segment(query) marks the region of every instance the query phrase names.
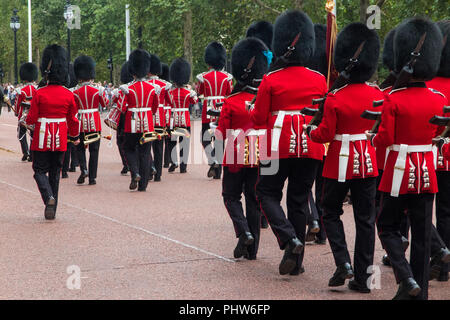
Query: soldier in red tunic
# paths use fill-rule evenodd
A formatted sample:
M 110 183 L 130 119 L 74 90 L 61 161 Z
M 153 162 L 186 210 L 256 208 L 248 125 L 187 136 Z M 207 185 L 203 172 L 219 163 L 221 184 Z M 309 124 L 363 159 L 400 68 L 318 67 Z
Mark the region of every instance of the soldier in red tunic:
M 31 101 L 36 91 L 36 86 L 32 83 L 37 80 L 38 76 L 38 70 L 36 66 L 32 63 L 24 63 L 20 68 L 20 77 L 24 85 L 18 92 L 15 102 L 15 114 L 18 118 L 19 122 L 18 131 L 18 138 L 20 142 L 23 156 L 21 161 L 27 161 L 27 159 L 31 163 L 32 159 L 27 140 L 27 128 L 20 124 L 20 120 L 23 120 L 24 112 L 28 113 L 31 105 Z M 31 131 L 31 137 L 33 134 Z
M 234 258 L 244 257 L 250 260 L 255 260 L 257 255 L 259 243 L 261 222 L 256 197 L 255 188 L 258 176 L 259 164 L 259 131 L 254 129 L 247 109 L 249 104 L 254 98 L 257 92 L 254 83 L 254 79 L 260 79 L 268 71 L 270 62 L 266 56 L 269 50 L 263 42 L 256 38 L 250 37 L 236 44 L 232 53 L 232 73 L 237 83 L 231 95 L 227 97 L 223 106 L 216 135 L 217 139 L 229 139 L 225 150 L 222 194 L 225 206 L 232 220 L 238 242 L 234 252 Z M 245 216 L 242 206 L 241 197 L 244 192 L 246 205 Z
M 318 167 L 323 158 L 324 152 L 323 145 L 312 142 L 303 129 L 303 124 L 308 123 L 312 117 L 304 116 L 300 111 L 305 107 L 311 107 L 312 100 L 323 97 L 327 91 L 326 79 L 323 75 L 304 67 L 311 58 L 314 51 L 315 44 L 313 23 L 305 13 L 296 10 L 283 13 L 277 20 L 274 26 L 274 39 L 273 43 L 274 53 L 278 60 L 273 67 L 274 71 L 264 76 L 259 88 L 255 105 L 250 115 L 256 129 L 267 129 L 267 135 L 261 145 L 261 159 L 260 176 L 256 191 L 261 208 L 278 240 L 279 246 L 285 253 L 279 267 L 280 274 L 298 274 L 302 269 L 304 243 L 309 205 L 308 200 Z M 280 205 L 285 181 L 288 180 L 287 198 L 288 218 Z
M 103 88 L 99 88 L 93 85 L 93 80 L 95 77 L 95 62 L 91 57 L 85 56 L 80 56 L 74 62 L 74 72 L 79 84 L 74 92 L 75 100 L 77 104 L 79 118 L 81 122 L 80 144 L 77 147 L 78 158 L 80 165 L 81 173 L 77 183 L 81 185 L 85 183 L 85 179 L 89 176 L 89 185 L 95 185 L 96 183 L 99 154 L 101 139 L 101 120 L 99 110 L 100 107 L 106 108 L 109 103 L 105 97 Z M 98 140 L 87 145 L 85 144 L 88 140 L 89 136 L 96 137 Z M 86 157 L 86 149 L 89 148 L 89 169 L 88 169 Z
M 171 115 L 169 127 L 169 132 L 172 132 L 171 139 L 169 142 L 169 152 L 171 156 L 171 164 L 168 172 L 173 173 L 179 165 L 180 169 L 180 173 L 186 173 L 189 156 L 190 144 L 190 138 L 186 136 L 180 136 L 178 142 L 178 136 L 173 134 L 173 130 L 179 128 L 184 129 L 190 133 L 191 127 L 189 105 L 198 103 L 197 95 L 195 91 L 191 90 L 188 84 L 191 74 L 191 67 L 187 61 L 181 58 L 174 60 L 170 67 L 170 78 L 174 85 L 168 92 L 168 98 L 171 109 Z M 176 149 L 177 142 L 180 146 L 179 161 Z
M 223 146 L 217 141 L 212 144 L 213 137 L 210 132 L 210 123 L 216 122 L 218 118 L 207 115 L 208 110 L 215 110 L 220 111 L 220 107 L 216 105 L 223 102 L 225 97 L 231 93 L 232 89 L 232 76 L 223 70 L 226 63 L 226 51 L 222 44 L 216 42 L 212 42 L 207 47 L 205 51 L 205 62 L 209 67 L 209 71 L 203 73 L 198 75 L 197 93 L 201 99 L 203 95 L 202 124 L 202 144 L 206 153 L 210 167 L 207 176 L 216 179 L 220 179 L 222 170 L 220 162 L 217 158 L 221 158 Z
M 33 153 L 33 164 L 34 176 L 45 205 L 45 219 L 50 220 L 55 219 L 58 200 L 58 193 L 61 170 L 63 164 L 64 154 L 67 149 L 67 136 L 71 136 L 75 144 L 79 144 L 79 123 L 76 117 L 77 111 L 74 95 L 65 87 L 68 77 L 68 71 L 67 50 L 57 45 L 51 45 L 44 50 L 40 69 L 48 85 L 37 90 L 31 102 L 31 108 L 26 120 L 26 124 L 35 127 L 31 149 Z
M 399 288 L 394 299 L 428 298 L 429 265 L 431 245 L 432 217 L 434 194 L 438 192 L 432 147 L 432 140 L 435 136 L 436 128 L 428 122 L 434 115 L 441 114 L 446 101 L 444 97 L 428 89 L 424 81 L 432 80 L 438 71 L 443 38 L 439 28 L 430 21 L 422 18 L 414 18 L 406 21 L 397 28 L 394 43 L 395 66 L 398 71 L 415 60 L 412 76 L 407 84 L 398 82 L 385 101 L 383 109 L 382 122 L 379 132 L 372 140 L 376 148 L 390 149 L 379 190 L 383 192 L 382 209 L 377 222 L 379 237 L 390 258 Z M 412 239 L 410 264 L 405 258 L 400 231 L 400 220 L 406 209 L 411 225 Z
M 164 163 L 163 167 L 165 168 L 169 168 L 170 164 L 170 156 L 169 145 L 170 137 L 166 136 L 165 138 L 164 136 L 164 159 L 163 163 Z M 173 86 L 170 82 L 170 74 L 169 76 L 170 71 L 169 67 L 166 63 L 162 63 L 162 65 L 160 79 L 166 82 L 171 87 Z M 164 107 L 165 115 L 166 129 L 169 127 L 170 123 L 171 111 L 171 107 L 169 102 L 168 99 L 165 103 Z
M 359 118 L 362 113 L 373 106 L 373 101 L 383 100 L 383 94 L 376 86 L 366 83 L 376 71 L 380 49 L 380 41 L 376 32 L 368 29 L 366 25 L 359 23 L 353 23 L 344 28 L 337 38 L 335 53 L 335 60 L 336 70 L 341 73 L 350 65 L 355 54 L 364 42 L 364 46 L 355 66 L 350 73 L 349 84 L 335 90 L 328 94 L 324 108 L 324 113 L 322 122 L 318 128 L 310 127 L 310 137 L 314 142 L 323 143 L 330 143 L 323 171 L 324 183 L 323 208 L 324 212 L 323 221 L 336 263 L 337 270 L 329 282 L 330 287 L 344 286 L 346 279 L 356 278 L 348 284 L 350 289 L 364 293 L 371 293 L 366 283 L 370 275 L 367 270 L 373 263 L 375 244 L 375 222 L 376 214 L 375 210 L 376 178 L 378 174 L 375 149 L 367 139 L 365 132 L 373 127 L 373 121 Z M 346 243 L 344 227 L 340 217 L 343 213 L 343 202 L 350 189 L 352 196 L 356 231 L 354 265 L 354 273 L 351 264 L 351 259 Z
M 134 81 L 130 84 L 121 86 L 121 89 L 125 95 L 122 106 L 122 113 L 125 113 L 125 142 L 124 147 L 126 156 L 131 174 L 130 190 L 146 191 L 150 172 L 149 163 L 150 163 L 151 139 L 150 135 L 154 132 L 153 115 L 157 110 L 159 103 L 156 87 L 147 82 L 146 77 L 150 70 L 150 66 L 151 60 L 148 52 L 141 49 L 137 49 L 130 54 L 128 66 L 130 74 L 134 77 Z
M 167 104 L 168 96 L 167 92 L 171 88 L 171 84 L 159 78 L 159 76 L 162 72 L 162 65 L 160 59 L 155 55 L 151 53 L 151 64 L 148 82 L 158 88 L 159 106 L 157 111 L 154 115 L 154 123 L 155 129 L 164 130 L 166 126 L 166 112 L 164 108 Z M 153 163 L 155 172 L 154 179 L 155 182 L 160 182 L 161 180 L 163 163 L 163 159 L 164 139 L 152 141 L 153 157 Z

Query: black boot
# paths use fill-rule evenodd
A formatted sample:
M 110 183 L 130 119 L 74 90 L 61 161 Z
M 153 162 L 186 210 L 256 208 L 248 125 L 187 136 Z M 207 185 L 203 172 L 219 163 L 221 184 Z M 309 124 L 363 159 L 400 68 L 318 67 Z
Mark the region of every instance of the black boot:
M 382 262 L 384 266 L 386 266 L 390 267 L 391 265 L 390 259 L 387 254 L 385 254 L 382 259 Z
M 444 265 L 450 262 L 450 252 L 447 248 L 443 248 L 435 254 L 432 258 L 430 264 L 430 281 L 432 280 L 439 279 Z
M 254 238 L 252 234 L 248 232 L 244 232 L 239 238 L 238 243 L 235 249 L 234 250 L 234 259 L 235 257 L 237 259 L 249 254 L 248 253 L 247 247 L 253 244 L 254 242 Z
M 269 227 L 269 225 L 267 219 L 263 214 L 261 217 L 261 229 L 268 229 Z
M 136 190 L 138 188 L 138 184 L 141 179 L 140 175 L 138 174 L 136 174 L 136 176 L 135 174 L 133 178 L 132 176 L 131 182 L 129 188 L 131 190 Z
M 79 178 L 78 177 L 77 184 L 81 185 L 85 183 L 85 180 L 89 175 L 87 171 L 82 171 Z
M 175 171 L 178 167 L 178 165 L 177 165 L 173 163 L 172 163 L 169 168 L 168 171 L 170 173 L 176 172 Z
M 215 165 L 213 165 L 215 164 L 211 165 L 209 170 L 208 171 L 207 176 L 208 178 L 212 178 L 215 177 Z
M 47 202 L 45 209 L 44 214 L 46 220 L 54 220 L 56 215 L 56 201 L 54 197 L 50 197 Z
M 368 285 L 362 284 L 360 283 L 355 280 L 351 280 L 348 285 L 349 289 L 353 291 L 360 292 L 358 293 L 363 293 L 367 294 L 372 292 L 371 291 L 367 286 Z
M 413 278 L 408 278 L 408 279 L 401 281 L 396 296 L 392 299 L 395 300 L 410 300 L 419 295 L 421 291 L 421 289 L 417 283 Z
M 279 269 L 279 274 L 284 275 L 288 274 L 294 270 L 297 264 L 298 259 L 298 255 L 304 250 L 304 246 L 298 238 L 293 238 L 295 239 L 290 240 L 286 247 L 284 255 L 281 262 L 280 261 Z
M 329 287 L 338 287 L 344 285 L 346 280 L 348 279 L 352 279 L 354 277 L 354 273 L 350 264 L 351 263 L 345 263 L 345 264 L 338 266 L 333 276 L 330 280 L 329 283 Z
M 128 174 L 128 170 L 129 171 L 127 166 L 124 166 L 121 172 L 122 177 L 123 176 L 126 176 Z
M 319 224 L 317 220 L 313 220 L 309 226 L 308 227 L 307 233 L 306 236 L 306 240 L 307 242 L 311 242 L 315 240 L 316 236 L 316 234 L 320 232 L 320 228 Z

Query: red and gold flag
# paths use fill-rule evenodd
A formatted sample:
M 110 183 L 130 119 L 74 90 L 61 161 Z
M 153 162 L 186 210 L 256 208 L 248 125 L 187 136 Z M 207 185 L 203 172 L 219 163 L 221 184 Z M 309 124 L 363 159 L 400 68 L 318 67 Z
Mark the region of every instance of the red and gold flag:
M 326 7 L 327 13 L 328 11 L 327 18 L 327 49 L 328 69 L 327 84 L 329 89 L 331 87 L 338 76 L 338 73 L 335 68 L 334 63 L 334 55 L 333 55 L 337 37 L 337 32 L 338 32 L 337 28 L 336 7 L 336 0 L 327 0 Z

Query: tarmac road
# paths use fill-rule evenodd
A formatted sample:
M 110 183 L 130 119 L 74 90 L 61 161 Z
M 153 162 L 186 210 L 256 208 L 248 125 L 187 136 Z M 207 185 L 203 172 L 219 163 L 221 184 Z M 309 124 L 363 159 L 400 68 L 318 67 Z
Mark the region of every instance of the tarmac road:
M 306 273 L 296 277 L 278 275 L 278 267 L 282 254 L 271 231 L 263 229 L 258 261 L 235 261 L 232 257 L 236 242 L 231 222 L 223 204 L 221 194 L 221 182 L 206 179 L 207 164 L 188 165 L 188 174 L 168 174 L 166 169 L 161 183 L 150 182 L 147 193 L 128 192 L 129 178 L 120 176 L 121 165 L 115 141 L 113 148 L 108 148 L 106 139 L 102 142 L 97 186 L 76 186 L 79 173 L 69 173 L 69 179 L 60 181 L 60 204 L 55 222 L 45 222 L 43 215 L 44 208 L 35 183 L 30 163 L 21 163 L 20 145 L 16 137 L 16 120 L 11 113 L 3 112 L 0 121 L 0 299 L 220 299 L 281 300 L 285 299 L 306 300 L 369 300 L 392 299 L 397 289 L 392 270 L 381 265 L 381 258 L 384 253 L 377 238 L 375 263 L 380 265 L 381 274 L 380 287 L 368 295 L 353 293 L 345 286 L 332 291 L 326 286 L 335 268 L 329 245 L 307 245 L 304 265 Z M 430 285 L 430 299 L 450 299 L 450 284 L 432 281 Z M 346 206 L 344 217 L 348 243 L 352 249 L 355 234 L 351 207 Z M 195 143 L 192 158 L 199 162 L 203 157 L 200 143 Z M 193 132 L 195 142 L 199 141 L 200 123 L 196 121 Z

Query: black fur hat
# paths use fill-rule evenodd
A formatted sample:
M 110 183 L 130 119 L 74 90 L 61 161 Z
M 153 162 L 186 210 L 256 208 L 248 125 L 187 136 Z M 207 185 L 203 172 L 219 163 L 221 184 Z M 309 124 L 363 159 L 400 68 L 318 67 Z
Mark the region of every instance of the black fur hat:
M 68 55 L 66 49 L 58 45 L 54 44 L 46 47 L 43 52 L 42 57 L 40 68 L 41 73 L 44 78 L 47 76 L 48 83 L 63 85 L 63 86 L 67 85 L 68 75 Z M 50 69 L 47 71 L 48 67 Z
M 178 86 L 180 87 L 185 85 L 189 83 L 190 78 L 191 74 L 191 67 L 189 63 L 184 59 L 182 58 L 178 58 L 173 61 L 170 67 L 170 80 Z
M 127 84 L 133 81 L 133 77 L 129 72 L 129 66 L 128 68 L 129 63 L 127 62 L 126 62 L 122 65 L 121 69 L 120 80 L 122 84 Z
M 326 49 L 326 41 L 327 29 L 326 25 L 318 24 L 314 24 L 315 36 L 315 52 L 313 56 L 309 62 L 308 61 L 307 67 L 311 69 L 319 72 L 325 76 L 327 76 L 328 72 L 328 65 Z
M 67 84 L 67 88 L 75 88 L 77 85 L 78 84 L 74 69 L 74 64 L 70 62 L 69 67 L 68 80 Z M 87 80 L 89 79 L 85 79 L 83 80 Z
M 444 48 L 442 54 L 440 66 L 438 73 L 438 76 L 450 78 L 450 20 L 444 20 L 437 23 L 438 26 L 441 30 L 444 37 L 445 38 L 446 37 L 445 47 Z
M 136 49 L 130 54 L 129 58 L 129 62 L 128 66 L 129 72 L 132 76 L 136 76 L 139 79 L 146 77 L 150 71 L 151 65 L 151 59 L 150 54 L 146 51 L 142 49 Z
M 272 23 L 265 21 L 257 21 L 259 22 L 254 22 L 248 29 L 246 33 L 246 37 L 254 37 L 259 39 L 263 41 L 267 47 L 271 50 L 272 46 L 273 34 L 273 27 Z
M 426 33 L 426 39 L 420 51 L 420 55 L 414 67 L 413 77 L 417 79 L 427 81 L 433 79 L 436 75 L 439 69 L 443 44 L 443 37 L 441 32 L 437 25 L 426 18 L 414 18 L 404 21 L 397 29 L 394 41 L 395 65 L 397 71 L 402 70 L 405 65 L 411 60 L 411 54 L 417 46 L 422 36 Z
M 368 81 L 374 74 L 377 68 L 380 51 L 380 40 L 377 33 L 373 30 L 370 30 L 365 24 L 359 23 L 351 23 L 340 32 L 337 38 L 334 56 L 336 69 L 339 73 L 345 70 L 349 63 L 362 43 L 365 42 L 364 47 L 358 59 L 358 62 L 351 72 L 350 77 L 350 83 L 362 83 Z
M 162 79 L 166 81 L 170 81 L 169 68 L 169 67 L 166 63 L 162 63 L 162 71 L 160 77 Z
M 302 65 L 306 65 L 313 55 L 315 48 L 315 39 L 314 26 L 311 20 L 307 14 L 301 11 L 295 10 L 288 10 L 281 14 L 276 20 L 274 26 L 273 50 L 276 57 L 281 57 L 285 55 L 296 37 L 300 34 L 299 42 L 293 47 L 295 48 L 286 60 L 290 62 Z
M 20 70 L 20 77 L 23 82 L 32 82 L 37 80 L 38 76 L 38 69 L 36 65 L 32 63 L 25 63 L 21 65 Z
M 154 75 L 160 75 L 162 72 L 162 67 L 161 62 L 158 56 L 154 54 L 151 54 L 151 60 L 150 73 Z
M 239 83 L 246 85 L 252 85 L 254 79 L 262 79 L 263 75 L 268 71 L 269 67 L 267 58 L 264 54 L 264 52 L 269 50 L 267 46 L 259 39 L 254 37 L 250 37 L 240 41 L 233 47 L 231 62 L 232 74 Z M 252 58 L 255 58 L 253 65 L 249 67 Z
M 396 71 L 395 69 L 394 48 L 394 40 L 396 32 L 396 31 L 395 27 L 394 29 L 390 30 L 388 34 L 386 36 L 384 43 L 383 55 L 382 56 L 383 60 L 383 64 L 391 71 Z
M 206 64 L 210 66 L 216 70 L 221 70 L 225 67 L 227 58 L 226 54 L 226 50 L 222 44 L 216 41 L 215 41 L 213 42 L 212 42 L 206 47 L 205 52 L 204 59 Z
M 75 75 L 78 81 L 83 80 L 90 80 L 95 79 L 95 62 L 92 58 L 88 56 L 82 55 L 75 59 L 74 64 L 74 69 Z

